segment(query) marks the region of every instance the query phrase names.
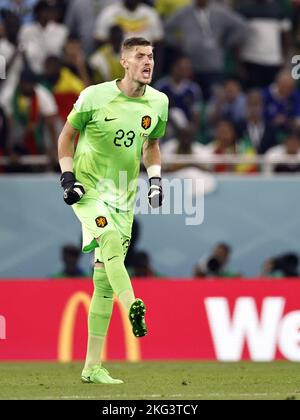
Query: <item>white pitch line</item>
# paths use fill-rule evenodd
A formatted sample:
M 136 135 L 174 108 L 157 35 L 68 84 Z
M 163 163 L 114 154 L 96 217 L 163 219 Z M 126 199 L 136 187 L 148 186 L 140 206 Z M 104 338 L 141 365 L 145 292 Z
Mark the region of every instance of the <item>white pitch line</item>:
M 194 398 L 201 397 L 199 398 L 222 397 L 231 397 L 235 398 L 250 397 L 277 397 L 291 394 L 295 394 L 292 392 L 286 392 L 284 393 L 255 393 L 225 394 L 219 393 L 187 394 L 179 394 L 165 395 L 163 400 L 171 398 L 183 398 L 181 397 L 190 398 Z M 162 397 L 161 394 L 150 394 L 138 395 L 134 394 L 130 395 L 124 394 L 115 394 L 113 395 L 101 395 L 101 400 L 110 399 L 124 398 L 130 400 L 134 399 L 157 398 Z M 72 396 L 59 396 L 61 397 L 54 396 L 50 396 L 42 399 L 95 399 L 99 399 L 99 395 L 91 396 L 70 395 Z

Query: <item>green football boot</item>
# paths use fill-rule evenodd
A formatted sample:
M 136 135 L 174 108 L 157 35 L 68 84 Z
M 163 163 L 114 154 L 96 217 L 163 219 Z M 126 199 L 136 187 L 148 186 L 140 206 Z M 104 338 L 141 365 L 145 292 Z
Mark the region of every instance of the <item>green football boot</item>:
M 129 312 L 129 319 L 131 323 L 132 327 L 133 334 L 137 337 L 142 337 L 146 335 L 147 333 L 147 329 L 145 321 L 145 317 L 146 309 L 144 302 L 140 299 L 136 299 L 131 306 Z
M 81 379 L 83 383 L 105 384 L 121 384 L 124 382 L 121 380 L 112 378 L 107 370 L 99 365 L 95 365 L 90 368 L 83 369 L 81 376 Z

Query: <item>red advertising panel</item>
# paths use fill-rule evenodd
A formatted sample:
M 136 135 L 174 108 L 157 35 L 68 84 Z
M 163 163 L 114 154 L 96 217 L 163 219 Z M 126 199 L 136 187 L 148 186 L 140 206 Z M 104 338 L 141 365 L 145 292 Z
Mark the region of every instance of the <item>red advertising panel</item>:
M 261 280 L 222 280 L 215 281 L 139 279 L 133 282 L 136 295 L 144 300 L 147 306 L 147 321 L 149 334 L 140 340 L 133 337 L 127 315 L 116 302 L 105 349 L 104 354 L 105 359 L 120 359 L 135 361 L 161 359 L 188 359 L 234 361 L 244 360 L 269 361 L 280 359 L 300 361 L 300 281 L 294 280 L 279 281 Z M 85 355 L 87 332 L 87 314 L 92 292 L 92 282 L 85 280 L 73 280 L 12 281 L 0 281 L 0 360 L 52 360 L 67 361 L 83 359 Z

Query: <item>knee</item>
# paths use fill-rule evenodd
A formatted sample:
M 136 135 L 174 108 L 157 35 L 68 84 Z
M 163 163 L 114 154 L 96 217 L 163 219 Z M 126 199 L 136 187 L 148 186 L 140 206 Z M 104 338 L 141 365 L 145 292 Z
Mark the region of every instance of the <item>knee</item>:
M 115 230 L 111 230 L 106 232 L 100 237 L 100 245 L 102 252 L 104 263 L 104 264 L 108 262 L 112 259 L 119 258 L 124 258 L 123 253 L 122 243 L 120 234 Z
M 95 267 L 96 269 L 103 268 L 104 268 L 104 263 L 100 262 L 95 262 L 94 268 Z

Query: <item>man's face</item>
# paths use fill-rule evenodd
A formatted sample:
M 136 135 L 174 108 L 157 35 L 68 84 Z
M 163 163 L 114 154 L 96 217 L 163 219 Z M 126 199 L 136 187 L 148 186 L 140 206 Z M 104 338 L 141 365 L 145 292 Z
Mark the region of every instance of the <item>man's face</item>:
M 233 80 L 230 80 L 225 83 L 224 90 L 225 97 L 228 102 L 234 102 L 240 93 L 240 84 Z
M 285 73 L 287 74 L 283 74 L 278 78 L 277 83 L 278 88 L 281 95 L 282 96 L 286 98 L 288 98 L 293 92 L 295 88 L 295 82 L 291 76 L 292 75 Z
M 229 259 L 229 253 L 227 249 L 223 246 L 221 245 L 217 245 L 219 246 L 216 246 L 213 252 L 213 256 L 217 258 L 223 265 L 227 263 Z
M 34 94 L 34 84 L 28 81 L 21 81 L 19 85 L 19 89 L 21 94 L 22 95 L 29 98 L 33 96 Z
M 289 136 L 285 141 L 286 154 L 295 155 L 299 153 L 300 146 L 300 142 L 298 137 L 294 136 Z
M 137 46 L 128 50 L 123 53 L 123 57 L 121 61 L 126 73 L 132 81 L 141 83 L 142 84 L 149 84 L 151 83 L 154 65 L 153 54 L 153 48 L 150 46 Z
M 226 121 L 221 121 L 218 125 L 217 127 L 216 134 L 217 139 L 222 146 L 225 147 L 229 147 L 235 144 L 235 134 L 233 126 L 228 122 Z
M 172 72 L 175 77 L 179 79 L 188 79 L 192 78 L 192 69 L 190 61 L 188 58 L 183 58 L 181 59 L 176 61 L 175 64 L 172 69 Z
M 248 117 L 251 117 L 262 118 L 263 114 L 263 100 L 262 96 L 260 92 L 251 92 L 248 94 L 247 101 L 247 113 Z

